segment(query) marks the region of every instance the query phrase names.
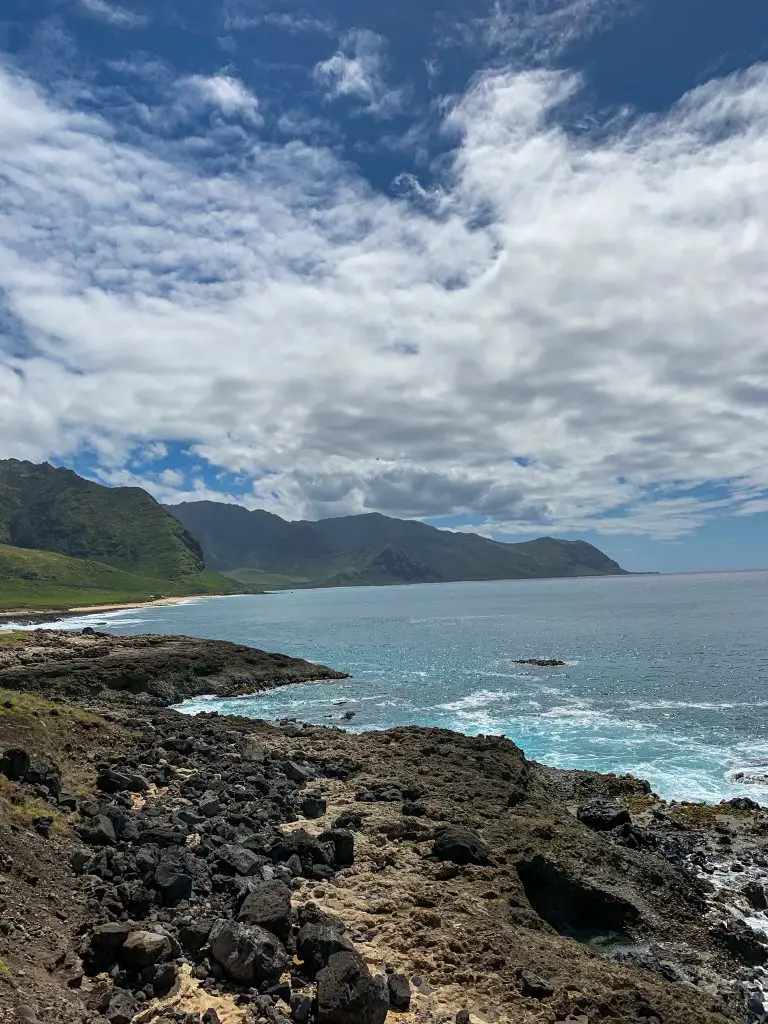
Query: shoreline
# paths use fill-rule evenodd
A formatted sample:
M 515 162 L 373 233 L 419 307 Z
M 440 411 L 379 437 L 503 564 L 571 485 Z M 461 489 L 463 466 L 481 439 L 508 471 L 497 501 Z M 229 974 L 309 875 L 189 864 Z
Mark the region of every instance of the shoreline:
M 0 838 L 11 859 L 0 870 L 15 874 L 5 915 L 15 926 L 0 936 L 0 957 L 16 981 L 13 999 L 40 1001 L 39 1024 L 80 1024 L 89 1017 L 70 1015 L 71 1000 L 93 1001 L 139 1019 L 160 1019 L 170 1010 L 189 1014 L 189 1024 L 203 1024 L 211 1007 L 223 1024 L 253 1024 L 254 983 L 270 982 L 270 1018 L 287 1021 L 291 1006 L 320 1006 L 326 982 L 316 977 L 336 949 L 372 978 L 368 998 L 379 998 L 376 1021 L 384 1022 L 388 992 L 412 1000 L 406 1021 L 516 1024 L 656 1020 L 671 1024 L 747 1024 L 746 1000 L 768 997 L 762 962 L 768 962 L 768 915 L 759 908 L 768 894 L 768 811 L 743 798 L 708 806 L 663 801 L 634 776 L 552 768 L 531 760 L 509 739 L 412 726 L 359 734 L 287 719 L 275 723 L 212 711 L 190 720 L 171 706 L 182 695 L 216 691 L 226 698 L 338 673 L 320 666 L 224 641 L 158 636 L 124 637 L 40 631 L 0 652 Z M 239 969 L 216 939 L 223 930 L 247 943 L 270 941 L 290 970 L 290 981 Z M 49 934 L 38 932 L 42 920 L 64 954 L 48 969 Z M 137 972 L 133 948 L 149 949 L 157 962 Z
M 240 594 L 225 595 L 221 594 L 190 594 L 190 595 L 166 597 L 143 601 L 108 604 L 73 606 L 56 610 L 20 609 L 0 612 L 0 631 L 10 624 L 29 625 L 49 623 L 57 620 L 85 615 L 134 610 L 144 608 L 171 606 L 204 599 L 209 600 L 223 597 L 244 596 Z

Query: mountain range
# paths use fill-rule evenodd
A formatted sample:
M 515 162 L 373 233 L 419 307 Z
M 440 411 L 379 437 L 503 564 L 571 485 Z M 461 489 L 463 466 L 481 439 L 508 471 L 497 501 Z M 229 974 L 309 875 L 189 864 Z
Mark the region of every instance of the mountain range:
M 374 513 L 307 522 L 291 522 L 262 510 L 250 511 L 238 505 L 205 501 L 162 506 L 142 488 L 104 486 L 83 478 L 70 469 L 9 459 L 0 462 L 0 608 L 48 608 L 141 601 L 152 597 L 234 593 L 293 587 L 320 587 L 621 574 L 625 570 L 589 543 L 548 538 L 508 545 L 473 534 L 448 532 L 417 521 L 401 520 Z
M 546 537 L 522 543 L 502 543 L 473 534 L 445 531 L 417 521 L 401 520 L 374 513 L 312 521 L 289 522 L 263 510 L 250 511 L 235 504 L 199 501 L 165 507 L 200 543 L 208 566 L 246 585 L 259 587 L 338 586 L 584 576 L 623 574 L 624 570 L 600 550 L 583 541 L 568 541 Z

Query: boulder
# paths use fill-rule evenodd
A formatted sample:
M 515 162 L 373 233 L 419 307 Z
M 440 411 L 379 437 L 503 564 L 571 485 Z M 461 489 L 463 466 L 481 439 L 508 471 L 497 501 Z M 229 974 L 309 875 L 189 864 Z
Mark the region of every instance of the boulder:
M 582 824 L 595 831 L 607 831 L 620 826 L 631 823 L 631 817 L 626 807 L 618 801 L 604 798 L 595 798 L 579 806 L 577 810 L 577 818 Z
M 388 975 L 387 980 L 389 1003 L 392 1008 L 398 1010 L 408 1010 L 411 1002 L 411 990 L 409 981 L 406 975 L 401 973 L 393 973 Z
M 229 920 L 217 920 L 209 936 L 209 943 L 214 960 L 220 965 L 228 977 L 241 984 L 251 986 L 267 982 L 275 983 L 289 963 L 284 947 L 278 938 L 264 929 Z
M 97 787 L 104 792 L 111 794 L 122 792 L 131 792 L 140 793 L 147 792 L 149 788 L 149 783 L 144 777 L 133 773 L 125 773 L 112 768 L 101 771 L 97 777 Z
M 116 837 L 114 827 L 110 818 L 102 814 L 98 814 L 95 818 L 91 819 L 88 825 L 82 828 L 80 834 L 84 841 L 92 845 L 113 845 L 116 841 Z
M 239 910 L 238 921 L 263 928 L 284 940 L 289 937 L 291 929 L 291 908 L 290 889 L 282 882 L 275 880 L 265 882 L 248 893 Z
M 467 827 L 458 825 L 448 825 L 436 838 L 433 845 L 433 854 L 438 860 L 451 862 L 460 865 L 474 864 L 481 865 L 487 865 L 491 864 L 490 850 L 475 831 Z
M 29 755 L 25 749 L 20 747 L 13 747 L 6 750 L 0 759 L 0 774 L 5 775 L 10 781 L 21 781 L 24 777 L 30 765 L 30 759 Z
M 361 956 L 354 951 L 336 953 L 317 976 L 316 1019 L 319 1024 L 384 1024 L 389 1008 L 389 997 L 386 979 L 380 975 L 372 975 Z
M 311 772 L 294 761 L 287 760 L 282 763 L 281 768 L 285 776 L 292 781 L 298 784 L 304 783 L 312 777 Z
M 221 804 L 217 795 L 211 791 L 207 791 L 201 798 L 198 804 L 198 809 L 201 815 L 208 818 L 212 818 L 219 814 L 221 810 Z
M 42 761 L 40 762 L 32 762 L 27 768 L 24 774 L 24 781 L 30 785 L 43 786 L 54 796 L 58 796 L 61 790 L 61 772 L 58 766 L 51 762 Z
M 257 873 L 263 860 L 251 851 L 242 846 L 230 844 L 222 847 L 217 853 L 218 868 L 222 873 L 236 875 L 249 876 Z
M 164 903 L 170 904 L 189 898 L 192 892 L 193 884 L 193 879 L 183 868 L 179 857 L 166 855 L 162 857 L 155 870 L 152 883 L 154 887 L 163 898 Z
M 137 1012 L 139 1008 L 132 994 L 125 989 L 119 988 L 115 988 L 109 1002 L 105 1015 L 110 1024 L 130 1024 Z
M 213 925 L 213 920 L 202 918 L 195 918 L 179 928 L 178 937 L 182 947 L 187 952 L 191 954 L 196 954 L 206 943 Z
M 542 1000 L 554 994 L 554 990 L 552 986 L 537 975 L 527 970 L 521 970 L 518 975 L 520 983 L 521 996 Z
M 333 844 L 335 863 L 340 868 L 352 866 L 354 862 L 354 833 L 348 829 L 334 827 L 330 830 L 322 833 L 319 838 L 320 842 Z
M 321 817 L 326 813 L 327 805 L 325 799 L 317 795 L 311 794 L 305 797 L 301 804 L 301 811 L 304 816 L 309 819 L 316 819 Z
M 157 932 L 140 930 L 131 932 L 126 938 L 120 950 L 120 958 L 127 966 L 139 970 L 155 964 L 171 955 L 171 944 L 167 935 Z
M 307 922 L 301 928 L 297 937 L 296 950 L 298 958 L 303 962 L 305 972 L 311 979 L 329 963 L 331 957 L 338 953 L 352 951 L 354 947 L 340 925 L 331 920 L 320 920 Z

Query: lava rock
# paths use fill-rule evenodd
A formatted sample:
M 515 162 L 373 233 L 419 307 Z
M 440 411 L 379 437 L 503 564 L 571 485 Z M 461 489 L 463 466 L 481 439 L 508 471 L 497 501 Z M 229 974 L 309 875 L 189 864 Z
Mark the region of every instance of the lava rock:
M 106 1010 L 105 1015 L 110 1024 L 130 1024 L 138 1010 L 138 1005 L 132 994 L 128 990 L 117 988 L 113 992 Z
M 319 840 L 323 843 L 331 843 L 333 847 L 336 866 L 340 868 L 352 866 L 354 862 L 354 833 L 348 829 L 335 827 L 321 834 Z
M 191 954 L 196 954 L 206 943 L 213 925 L 213 920 L 202 918 L 196 918 L 179 928 L 178 937 L 181 944 L 185 951 Z
M 99 773 L 96 784 L 99 789 L 109 794 L 113 794 L 121 792 L 128 792 L 143 793 L 148 791 L 149 783 L 144 777 L 137 774 L 124 773 L 110 768 Z
M 301 811 L 304 816 L 309 819 L 316 819 L 321 817 L 326 813 L 327 805 L 326 800 L 317 795 L 312 794 L 305 797 L 301 804 Z
M 113 824 L 109 817 L 103 814 L 99 814 L 80 830 L 80 834 L 84 841 L 92 845 L 102 846 L 103 845 L 113 845 L 116 841 L 116 836 Z
M 175 856 L 164 855 L 161 859 L 155 870 L 152 884 L 162 897 L 164 903 L 171 904 L 189 898 L 192 892 L 193 884 L 193 878 L 183 869 L 180 859 Z
M 219 869 L 221 873 L 246 876 L 256 874 L 261 866 L 262 861 L 256 854 L 242 846 L 231 844 L 222 847 L 217 854 L 217 860 Z
M 460 865 L 474 864 L 481 865 L 491 865 L 490 850 L 475 831 L 467 827 L 458 825 L 448 825 L 436 838 L 433 845 L 433 854 L 438 860 L 447 861 Z
M 631 823 L 631 817 L 626 807 L 617 801 L 608 799 L 597 798 L 577 807 L 577 818 L 582 824 L 595 831 L 607 831 L 620 826 Z
M 342 926 L 330 920 L 310 921 L 303 925 L 299 931 L 296 943 L 297 956 L 303 963 L 305 972 L 311 979 L 330 962 L 331 957 L 339 953 L 353 951 L 353 944 L 344 933 Z
M 214 960 L 221 966 L 228 977 L 237 982 L 247 985 L 258 985 L 265 981 L 276 982 L 289 963 L 284 947 L 277 937 L 261 928 L 234 921 L 219 920 L 214 924 L 209 937 L 209 943 Z
M 198 804 L 199 813 L 207 818 L 214 818 L 221 812 L 221 804 L 217 795 L 211 791 L 207 791 L 201 798 Z
M 401 1010 L 408 1010 L 411 1002 L 411 990 L 409 981 L 406 975 L 399 973 L 393 973 L 388 975 L 387 982 L 390 1006 L 394 1009 Z
M 171 946 L 168 936 L 163 933 L 139 930 L 131 932 L 126 938 L 120 950 L 120 959 L 130 967 L 138 969 L 153 965 L 170 956 L 171 952 Z
M 384 1024 L 389 1008 L 389 998 L 386 980 L 380 975 L 372 975 L 359 953 L 349 951 L 335 954 L 317 977 L 316 1017 L 318 1024 Z
M 518 975 L 520 983 L 521 993 L 524 997 L 529 997 L 541 1000 L 553 995 L 554 989 L 550 984 L 531 972 L 522 969 Z
M 291 910 L 290 889 L 282 881 L 266 881 L 248 893 L 239 910 L 238 921 L 246 924 L 259 926 L 285 940 L 289 937 L 291 929 Z
M 308 996 L 302 993 L 293 993 L 290 998 L 291 1020 L 294 1024 L 308 1024 L 311 1015 L 312 1005 L 312 999 Z
M 30 766 L 30 758 L 28 753 L 24 748 L 18 747 L 14 747 L 6 750 L 0 760 L 0 773 L 7 777 L 10 781 L 20 781 L 25 778 L 26 773 Z

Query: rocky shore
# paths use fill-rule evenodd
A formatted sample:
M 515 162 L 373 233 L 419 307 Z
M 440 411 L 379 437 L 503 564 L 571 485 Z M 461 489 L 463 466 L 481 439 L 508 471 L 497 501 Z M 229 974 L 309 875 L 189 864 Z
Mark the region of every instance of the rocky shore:
M 190 694 L 250 692 L 303 679 L 337 677 L 331 670 L 230 645 L 179 638 L 109 638 L 39 632 L 0 641 L 0 1023 L 47 1024 L 450 1024 L 718 1024 L 760 1021 L 768 1014 L 768 810 L 743 798 L 716 806 L 664 803 L 639 779 L 558 770 L 535 764 L 508 740 L 413 728 L 353 736 L 338 729 L 219 716 L 183 716 L 166 706 Z

